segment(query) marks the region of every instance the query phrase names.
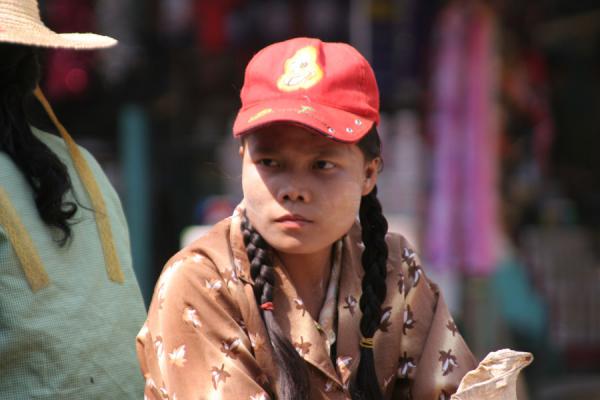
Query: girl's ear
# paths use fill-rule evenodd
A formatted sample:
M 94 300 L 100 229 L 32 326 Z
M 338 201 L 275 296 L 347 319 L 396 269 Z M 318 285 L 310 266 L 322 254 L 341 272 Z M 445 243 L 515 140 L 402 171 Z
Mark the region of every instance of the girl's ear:
M 378 156 L 372 160 L 367 162 L 364 169 L 364 176 L 365 178 L 363 182 L 362 196 L 366 196 L 371 192 L 377 183 L 378 173 L 381 167 L 381 160 Z
M 245 147 L 242 143 L 239 147 L 239 148 L 238 152 L 241 158 L 243 158 L 244 154 L 244 149 Z

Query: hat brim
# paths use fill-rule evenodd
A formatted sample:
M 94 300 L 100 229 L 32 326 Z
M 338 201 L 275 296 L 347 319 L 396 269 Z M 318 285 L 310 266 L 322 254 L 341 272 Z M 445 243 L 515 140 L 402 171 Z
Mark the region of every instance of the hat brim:
M 234 123 L 233 130 L 234 136 L 239 137 L 271 124 L 285 122 L 303 125 L 320 133 L 331 139 L 344 142 L 353 143 L 357 142 L 371 130 L 375 121 L 364 118 L 343 110 L 302 99 L 275 99 L 275 100 L 262 102 L 241 110 L 238 114 Z
M 7 24 L 8 21 L 0 21 L 0 42 L 19 44 L 40 47 L 75 49 L 95 49 L 111 47 L 118 43 L 116 40 L 110 37 L 91 33 L 65 33 L 59 34 L 49 29 L 43 25 L 35 24 L 18 25 L 14 24 Z

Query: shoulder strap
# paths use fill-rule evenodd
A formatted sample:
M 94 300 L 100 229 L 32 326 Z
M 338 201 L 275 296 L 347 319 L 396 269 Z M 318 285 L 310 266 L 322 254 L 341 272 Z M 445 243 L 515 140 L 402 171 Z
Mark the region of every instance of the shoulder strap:
M 110 224 L 105 203 L 101 192 L 90 168 L 78 147 L 67 131 L 57 118 L 49 103 L 38 86 L 34 92 L 35 96 L 42 105 L 64 140 L 67 145 L 70 154 L 80 179 L 81 180 L 95 211 L 96 223 L 104 255 L 107 274 L 112 281 L 123 283 L 124 278 L 119 259 L 116 252 Z
M 49 278 L 32 240 L 20 219 L 17 212 L 11 203 L 8 195 L 4 189 L 0 186 L 0 225 L 4 227 L 6 233 L 15 251 L 32 291 L 36 291 L 49 285 Z

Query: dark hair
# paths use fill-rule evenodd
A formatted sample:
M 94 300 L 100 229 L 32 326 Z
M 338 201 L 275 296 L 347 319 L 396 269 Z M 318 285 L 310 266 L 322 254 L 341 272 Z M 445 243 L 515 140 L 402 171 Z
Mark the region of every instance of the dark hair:
M 271 310 L 264 309 L 260 306 L 273 300 L 273 295 L 275 283 L 275 276 L 270 247 L 258 232 L 252 226 L 245 213 L 243 214 L 241 227 L 250 265 L 250 271 L 254 282 L 253 291 L 270 340 L 273 346 L 276 364 L 279 366 L 280 390 L 277 394 L 279 399 L 294 400 L 303 400 L 309 398 L 310 390 L 308 372 L 303 359 L 299 355 L 292 344 L 284 335 Z
M 377 187 L 375 186 L 372 191 L 361 199 L 359 214 L 363 243 L 365 247 L 362 256 L 362 265 L 365 273 L 361 284 L 362 290 L 359 306 L 362 313 L 360 324 L 361 335 L 365 338 L 372 338 L 380 325 L 382 314 L 382 306 L 386 296 L 386 267 L 388 256 L 388 249 L 385 239 L 389 225 L 383 214 L 381 205 L 377 197 Z M 350 389 L 353 399 L 362 399 L 377 400 L 383 398 L 376 372 L 373 349 L 360 346 L 360 362 L 357 369 L 356 380 L 351 383 Z M 377 132 L 374 127 L 358 144 L 366 159 L 371 160 L 381 156 L 381 142 Z
M 262 304 L 272 302 L 275 278 L 271 256 L 271 248 L 252 225 L 244 213 L 241 227 L 251 268 L 251 275 L 254 281 L 254 294 L 273 347 L 280 375 L 280 393 L 276 393 L 279 399 L 308 399 L 310 394 L 308 371 L 304 361 L 299 355 L 292 344 L 283 334 L 271 311 L 260 308 Z M 377 196 L 376 186 L 368 195 L 362 197 L 359 212 L 362 231 L 362 239 L 365 246 L 361 261 L 365 272 L 362 282 L 362 293 L 359 304 L 362 314 L 360 325 L 361 335 L 366 338 L 372 338 L 380 324 L 382 313 L 382 305 L 386 296 L 386 268 L 388 249 L 385 240 L 388 226 Z M 350 389 L 353 399 L 383 399 L 378 382 L 372 349 L 361 346 L 360 360 L 355 381 L 351 383 Z M 381 143 L 377 130 L 374 128 L 357 143 L 366 160 L 370 161 L 381 156 Z
M 8 154 L 32 188 L 37 209 L 42 220 L 48 225 L 59 229 L 62 234 L 57 240 L 63 247 L 71 236 L 70 220 L 77 211 L 77 205 L 73 202 L 64 201 L 63 197 L 72 187 L 66 167 L 52 151 L 34 135 L 27 120 L 24 101 L 34 90 L 40 79 L 40 68 L 35 48 L 26 46 L 6 44 L 0 44 L 0 150 Z

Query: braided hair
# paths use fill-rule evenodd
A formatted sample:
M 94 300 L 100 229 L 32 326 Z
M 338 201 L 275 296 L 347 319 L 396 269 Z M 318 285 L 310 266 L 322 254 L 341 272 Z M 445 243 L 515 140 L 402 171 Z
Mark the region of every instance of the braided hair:
M 363 338 L 372 338 L 379 327 L 382 315 L 382 305 L 386 296 L 386 266 L 388 254 L 388 250 L 385 238 L 388 227 L 387 221 L 383 215 L 381 205 L 377 197 L 377 186 L 372 191 L 361 199 L 359 214 L 362 232 L 362 238 L 365 248 L 362 255 L 362 265 L 365 272 L 361 285 L 362 292 L 359 304 L 362 314 L 360 325 L 360 331 Z M 362 399 L 383 399 L 382 394 L 380 390 L 376 373 L 373 350 L 371 347 L 360 346 L 360 362 L 358 366 L 356 378 L 351 387 L 353 398 Z
M 359 306 L 362 313 L 360 324 L 360 331 L 363 338 L 371 339 L 379 327 L 382 315 L 382 305 L 386 297 L 386 267 L 388 255 L 388 249 L 385 240 L 388 227 L 387 221 L 383 214 L 381 205 L 377 197 L 377 187 L 375 186 L 372 191 L 361 199 L 359 214 L 364 248 L 361 261 L 365 273 L 361 284 L 362 290 Z M 360 346 L 360 361 L 357 369 L 356 380 L 351 383 L 350 389 L 353 399 L 362 399 L 377 400 L 383 398 L 378 382 L 374 359 L 373 348 Z M 374 127 L 363 139 L 357 143 L 367 161 L 377 158 L 381 158 L 381 142 L 377 132 Z
M 63 201 L 63 197 L 72 187 L 66 167 L 52 151 L 34 135 L 27 120 L 24 103 L 28 95 L 32 93 L 40 79 L 40 67 L 34 47 L 8 44 L 0 44 L 0 150 L 8 155 L 23 174 L 33 191 L 36 206 L 42 220 L 48 225 L 59 229 L 62 234 L 56 241 L 63 247 L 71 236 L 70 220 L 77 212 L 77 205 L 73 202 Z
M 278 399 L 303 400 L 309 398 L 310 390 L 309 385 L 308 372 L 304 361 L 299 355 L 292 344 L 285 336 L 275 318 L 271 309 L 262 305 L 272 304 L 275 281 L 275 276 L 270 247 L 262 237 L 253 227 L 244 212 L 242 219 L 241 227 L 248 257 L 250 264 L 250 270 L 254 283 L 254 294 L 270 340 L 273 346 L 276 362 L 279 367 L 280 391 L 277 395 Z
M 305 363 L 288 339 L 284 336 L 269 307 L 263 305 L 272 303 L 275 280 L 274 268 L 271 257 L 271 248 L 264 239 L 253 227 L 244 212 L 241 227 L 248 257 L 251 266 L 250 270 L 254 283 L 254 294 L 274 350 L 276 362 L 279 367 L 281 384 L 277 399 L 305 399 L 310 397 L 308 371 Z M 359 304 L 362 314 L 360 325 L 361 335 L 365 338 L 372 338 L 379 326 L 382 314 L 382 305 L 386 296 L 386 267 L 388 251 L 385 239 L 388 226 L 377 196 L 377 187 L 361 199 L 359 214 L 362 231 L 362 239 L 365 246 L 361 261 L 365 272 L 362 283 L 362 293 Z M 378 400 L 383 398 L 377 379 L 372 348 L 361 347 L 361 354 L 356 381 L 352 383 L 350 389 L 353 399 L 361 399 Z M 374 127 L 370 132 L 357 143 L 367 162 L 381 157 L 381 143 L 377 131 Z

